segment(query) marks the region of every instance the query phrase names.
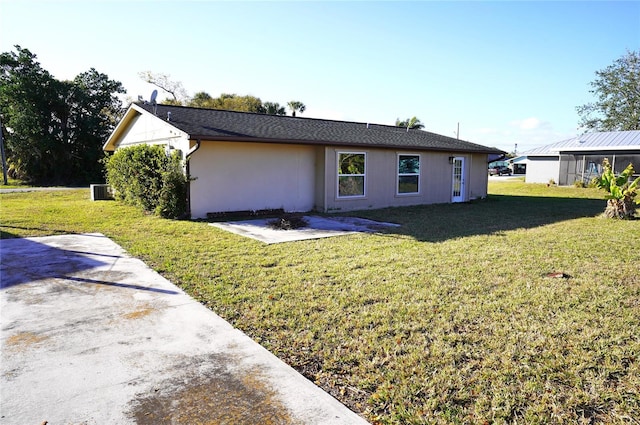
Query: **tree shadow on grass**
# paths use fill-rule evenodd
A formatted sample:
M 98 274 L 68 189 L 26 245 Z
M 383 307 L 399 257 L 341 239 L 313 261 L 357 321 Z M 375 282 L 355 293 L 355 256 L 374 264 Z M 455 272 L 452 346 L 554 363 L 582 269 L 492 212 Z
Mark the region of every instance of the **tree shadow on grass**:
M 374 211 L 358 211 L 355 215 L 375 220 L 402 224 L 397 228 L 392 228 L 382 233 L 406 235 L 420 241 L 435 242 L 475 235 L 485 235 L 518 229 L 528 229 L 568 220 L 585 217 L 593 217 L 602 213 L 606 205 L 603 200 L 572 198 L 490 195 L 487 199 L 459 204 L 444 204 L 382 209 Z

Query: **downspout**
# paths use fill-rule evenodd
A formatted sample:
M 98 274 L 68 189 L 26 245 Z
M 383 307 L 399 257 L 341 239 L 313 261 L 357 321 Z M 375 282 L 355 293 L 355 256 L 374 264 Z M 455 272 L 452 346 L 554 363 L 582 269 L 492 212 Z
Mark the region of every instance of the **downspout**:
M 188 151 L 187 152 L 185 156 L 185 160 L 188 161 L 191 155 L 197 151 L 200 147 L 201 143 L 201 139 L 196 139 L 196 145 Z
M 188 179 L 186 198 L 187 197 L 187 213 L 190 218 L 191 216 L 191 195 L 190 197 L 191 190 L 190 185 L 191 187 L 190 168 L 190 163 L 189 158 L 200 148 L 201 144 L 201 139 L 196 139 L 196 145 L 188 151 L 185 155 L 185 159 L 186 175 Z

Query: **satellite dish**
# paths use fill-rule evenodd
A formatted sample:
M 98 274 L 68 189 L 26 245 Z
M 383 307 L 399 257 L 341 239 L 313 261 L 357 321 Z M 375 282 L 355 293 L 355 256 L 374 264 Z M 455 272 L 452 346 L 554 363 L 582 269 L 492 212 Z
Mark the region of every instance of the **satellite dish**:
M 156 99 L 158 94 L 158 91 L 154 89 L 152 93 L 151 92 L 150 102 L 151 104 L 155 104 L 156 103 Z

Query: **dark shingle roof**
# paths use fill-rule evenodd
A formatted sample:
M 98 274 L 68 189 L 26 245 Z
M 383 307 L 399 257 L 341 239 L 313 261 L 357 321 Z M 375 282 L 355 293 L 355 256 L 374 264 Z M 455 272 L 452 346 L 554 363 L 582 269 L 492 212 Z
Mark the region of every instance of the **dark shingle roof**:
M 156 106 L 156 115 L 161 119 L 166 120 L 170 113 L 170 124 L 188 134 L 191 139 L 214 140 L 226 140 L 307 144 L 334 145 L 444 151 L 486 153 L 505 153 L 500 150 L 421 130 L 406 130 L 406 128 L 374 124 L 261 114 L 166 105 Z M 154 107 L 148 104 L 136 104 L 152 114 Z

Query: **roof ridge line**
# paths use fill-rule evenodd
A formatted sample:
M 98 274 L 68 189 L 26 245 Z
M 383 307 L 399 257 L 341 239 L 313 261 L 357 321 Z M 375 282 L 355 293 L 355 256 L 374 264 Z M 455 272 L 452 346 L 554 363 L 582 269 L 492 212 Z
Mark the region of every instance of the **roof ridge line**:
M 157 104 L 157 107 L 189 109 L 203 111 L 214 111 L 238 114 L 246 114 L 260 116 L 267 116 L 279 118 L 299 119 L 339 123 L 364 125 L 368 127 L 373 126 L 383 127 L 395 130 L 399 129 L 406 132 L 407 130 L 416 131 L 420 131 L 442 137 L 454 138 L 430 131 L 418 129 L 407 129 L 406 127 L 402 127 L 389 124 L 383 124 L 371 122 L 328 119 L 324 118 L 306 117 L 283 115 L 268 114 L 264 113 L 245 111 L 238 111 L 225 109 L 209 108 L 181 105 Z M 132 103 L 142 107 L 150 105 L 148 102 L 139 102 L 137 101 Z M 474 143 L 461 139 L 454 139 L 469 143 Z

